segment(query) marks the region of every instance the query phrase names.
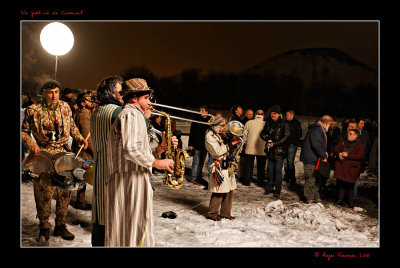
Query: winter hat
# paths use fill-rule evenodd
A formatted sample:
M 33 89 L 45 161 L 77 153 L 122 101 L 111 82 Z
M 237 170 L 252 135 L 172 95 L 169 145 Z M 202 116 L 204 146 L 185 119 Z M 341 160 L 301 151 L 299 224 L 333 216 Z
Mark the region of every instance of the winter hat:
M 221 126 L 226 124 L 226 120 L 224 118 L 220 117 L 215 117 L 213 122 L 211 123 L 210 128 L 217 133 L 218 133 Z
M 59 82 L 58 82 L 55 80 L 47 80 L 41 87 L 41 93 L 43 94 L 44 91 L 48 89 L 53 89 L 57 87 L 58 87 L 60 91 L 62 91 L 62 87 Z
M 270 113 L 272 113 L 272 112 L 280 114 L 281 113 L 280 106 L 279 105 L 275 105 L 270 108 Z

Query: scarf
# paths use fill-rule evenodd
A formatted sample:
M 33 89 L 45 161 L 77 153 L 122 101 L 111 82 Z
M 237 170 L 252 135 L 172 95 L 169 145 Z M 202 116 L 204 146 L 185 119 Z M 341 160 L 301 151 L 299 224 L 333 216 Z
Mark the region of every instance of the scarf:
M 358 142 L 358 139 L 357 139 L 353 141 L 348 141 L 347 139 L 345 140 L 344 141 L 344 147 L 343 151 L 346 152 L 350 153 L 354 147 L 355 147 Z
M 116 99 L 111 97 L 112 98 L 106 98 L 101 100 L 99 106 L 102 106 L 110 104 L 114 104 L 120 106 L 122 106 L 122 103 Z

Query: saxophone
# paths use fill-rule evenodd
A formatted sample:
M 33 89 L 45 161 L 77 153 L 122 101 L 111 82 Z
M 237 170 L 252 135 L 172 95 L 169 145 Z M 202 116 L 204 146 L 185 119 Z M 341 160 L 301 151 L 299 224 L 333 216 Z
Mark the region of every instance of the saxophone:
M 179 189 L 183 186 L 185 167 L 185 158 L 188 158 L 189 156 L 187 152 L 179 148 L 174 149 L 172 145 L 172 141 L 171 120 L 170 115 L 162 111 L 156 110 L 152 108 L 150 110 L 157 113 L 161 114 L 166 117 L 166 144 L 165 153 L 166 159 L 170 159 L 174 160 L 174 171 L 172 174 L 166 171 L 166 176 L 163 181 L 167 186 L 173 189 Z

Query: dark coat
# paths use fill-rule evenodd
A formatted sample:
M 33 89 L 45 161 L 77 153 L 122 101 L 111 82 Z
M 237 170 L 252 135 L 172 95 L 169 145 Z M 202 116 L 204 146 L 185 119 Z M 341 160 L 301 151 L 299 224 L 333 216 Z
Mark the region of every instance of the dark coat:
M 193 122 L 192 121 L 191 125 L 188 143 L 188 146 L 193 146 L 195 151 L 196 150 L 206 150 L 205 145 L 205 136 L 206 132 L 209 128 L 209 125 Z M 203 118 L 200 114 L 199 116 L 194 119 L 194 120 L 206 122 L 209 120 L 209 117 Z
M 276 121 L 271 119 L 267 119 L 266 123 L 260 135 L 263 140 L 267 142 L 266 145 L 265 151 L 269 160 L 283 160 L 287 155 L 288 140 L 290 135 L 290 128 L 288 122 L 280 118 Z M 267 146 L 268 144 L 268 140 L 272 140 L 275 145 L 268 150 Z
M 357 181 L 361 167 L 361 162 L 364 157 L 364 146 L 361 141 L 358 141 L 356 145 L 350 151 L 347 158 L 342 160 L 338 158 L 335 163 L 334 177 L 343 181 L 354 183 Z M 344 151 L 344 142 L 342 139 L 335 148 L 334 153 L 337 154 Z
M 237 114 L 233 114 L 230 119 L 229 122 L 231 121 L 235 121 L 233 120 L 237 121 L 242 122 L 242 121 L 238 115 Z
M 288 140 L 288 144 L 292 144 L 298 146 L 300 145 L 300 139 L 302 135 L 302 129 L 300 121 L 295 118 L 291 119 L 293 120 L 288 121 L 290 129 L 290 135 Z
M 334 149 L 341 139 L 341 132 L 339 128 L 337 127 L 333 128 L 329 128 L 328 133 L 327 131 L 328 151 L 329 154 L 334 152 Z M 344 137 L 347 138 L 347 137 L 348 136 Z
M 302 149 L 300 155 L 300 161 L 306 164 L 311 164 L 316 165 L 318 158 L 327 159 L 326 151 L 327 153 L 327 142 L 326 137 L 321 126 L 317 123 L 312 123 L 309 127 L 308 131 L 305 137 Z

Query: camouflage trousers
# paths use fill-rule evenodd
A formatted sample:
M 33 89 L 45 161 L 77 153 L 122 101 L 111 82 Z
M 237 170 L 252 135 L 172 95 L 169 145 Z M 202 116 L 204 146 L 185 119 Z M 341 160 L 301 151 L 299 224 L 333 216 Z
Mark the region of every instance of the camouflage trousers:
M 66 223 L 66 219 L 67 211 L 71 196 L 71 192 L 62 189 L 58 187 L 45 185 L 39 182 L 34 182 L 34 194 L 37 212 L 37 216 L 40 222 L 39 224 L 39 228 L 50 228 L 49 220 L 51 213 L 51 202 L 53 195 L 55 189 L 56 192 L 56 212 L 55 225 L 61 225 Z

